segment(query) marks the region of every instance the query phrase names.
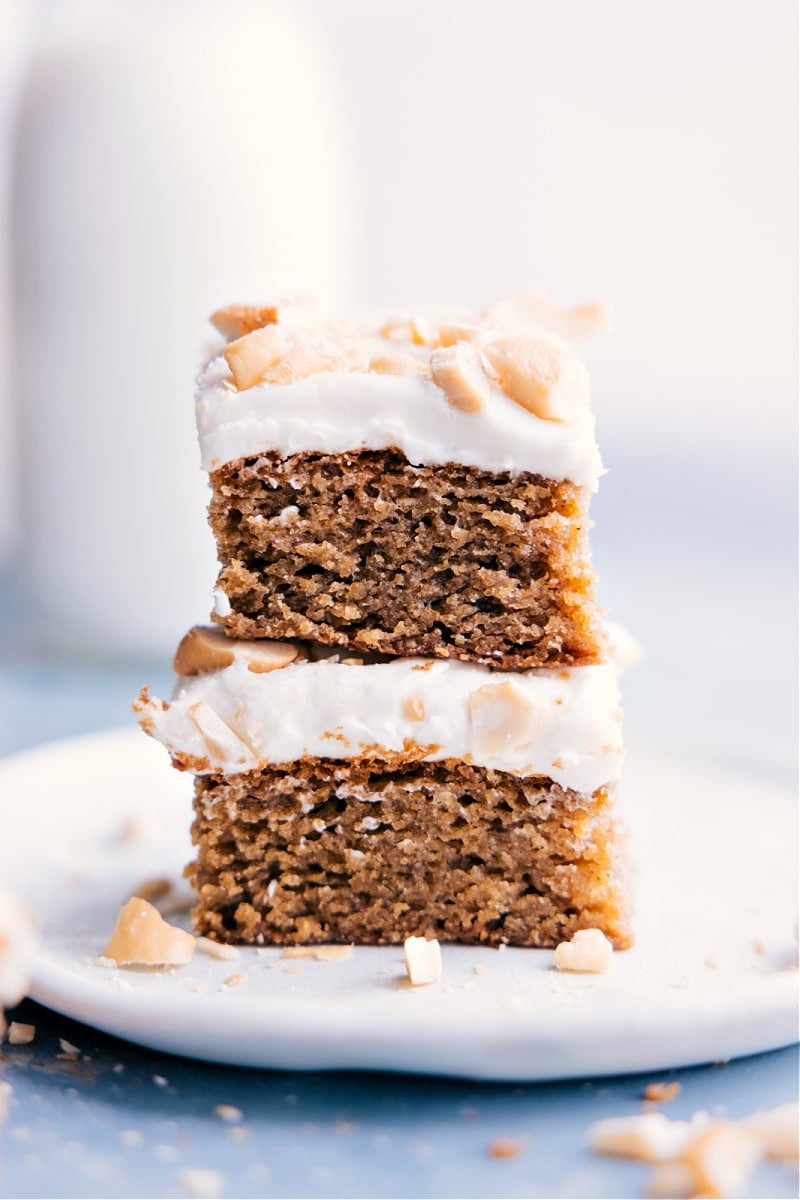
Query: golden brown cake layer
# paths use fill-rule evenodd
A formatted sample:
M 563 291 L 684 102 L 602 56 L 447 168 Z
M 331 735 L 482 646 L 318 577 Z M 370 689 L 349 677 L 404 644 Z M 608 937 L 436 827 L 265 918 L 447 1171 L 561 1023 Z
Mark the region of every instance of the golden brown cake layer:
M 613 810 L 613 788 L 601 788 L 590 796 L 567 790 L 544 778 L 525 778 L 452 760 L 390 767 L 382 762 L 313 760 L 225 777 L 206 776 L 197 778 L 193 838 L 199 854 L 191 872 L 198 898 L 193 918 L 198 932 L 221 941 L 264 944 L 347 942 L 374 944 L 399 943 L 412 934 L 454 942 L 553 946 L 582 928 L 599 928 L 621 949 L 631 942 L 624 888 L 619 877 L 619 830 Z
M 230 615 L 217 618 L 234 637 L 303 638 L 352 651 L 459 658 L 513 669 L 598 662 L 600 656 L 599 633 L 587 539 L 589 489 L 531 474 L 495 474 L 456 464 L 414 467 L 396 450 L 330 455 L 303 453 L 283 459 L 275 453 L 236 461 L 213 472 L 210 517 L 222 566 L 218 584 L 230 602 Z

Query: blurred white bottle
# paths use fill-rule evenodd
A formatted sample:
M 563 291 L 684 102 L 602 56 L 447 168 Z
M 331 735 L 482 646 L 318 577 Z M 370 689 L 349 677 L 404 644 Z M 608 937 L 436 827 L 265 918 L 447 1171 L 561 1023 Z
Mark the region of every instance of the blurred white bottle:
M 18 101 L 28 57 L 32 19 L 32 0 L 0 0 L 0 567 L 12 548 L 18 514 L 16 487 L 15 439 L 12 406 L 14 394 L 12 317 L 10 203 L 12 148 Z
M 208 495 L 195 444 L 192 392 L 210 311 L 226 302 L 288 293 L 314 293 L 331 305 L 348 304 L 351 237 L 347 146 L 331 76 L 313 33 L 286 4 L 248 0 L 65 0 L 50 8 L 22 110 L 16 213 L 18 316 L 17 343 L 21 377 L 23 522 L 20 558 L 42 634 L 69 649 L 112 656 L 168 654 L 190 622 L 207 619 L 216 568 L 205 512 Z

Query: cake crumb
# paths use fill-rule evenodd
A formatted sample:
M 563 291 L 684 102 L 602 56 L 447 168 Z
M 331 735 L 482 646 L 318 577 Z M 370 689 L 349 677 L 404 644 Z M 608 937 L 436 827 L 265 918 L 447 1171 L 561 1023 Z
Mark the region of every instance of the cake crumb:
M 14 1045 L 24 1045 L 33 1042 L 36 1034 L 36 1029 L 35 1025 L 12 1021 L 8 1026 L 7 1037 L 9 1044 Z
M 500 1138 L 492 1141 L 487 1148 L 487 1152 L 490 1157 L 496 1159 L 508 1159 L 516 1157 L 524 1150 L 526 1144 L 524 1139 L 520 1138 L 516 1139 L 508 1139 Z
M 412 936 L 405 939 L 404 944 L 405 966 L 408 977 L 412 986 L 426 985 L 434 982 L 439 979 L 442 973 L 441 950 L 438 940 Z
M 680 1093 L 681 1085 L 676 1081 L 667 1083 L 663 1082 L 655 1082 L 647 1085 L 643 1090 L 642 1097 L 645 1101 L 660 1103 L 668 1101 L 672 1099 Z
M 163 1076 L 155 1073 L 152 1077 L 152 1080 L 155 1085 L 160 1088 L 166 1088 L 169 1082 L 167 1078 Z
M 613 945 L 599 929 L 583 929 L 577 931 L 569 942 L 562 942 L 556 948 L 554 954 L 554 966 L 560 970 L 585 973 L 604 973 L 610 969 L 613 959 Z
M 220 961 L 232 961 L 240 958 L 241 952 L 239 948 L 201 936 L 196 939 L 197 948 L 210 957 Z
M 475 975 L 486 975 L 488 972 L 488 968 L 482 965 L 476 965 L 473 969 Z
M 247 979 L 247 974 L 244 972 L 237 972 L 226 978 L 223 984 L 223 988 L 233 988 L 238 987 L 245 983 Z
M 217 1200 L 222 1194 L 224 1187 L 225 1179 L 222 1173 L 216 1170 L 207 1168 L 187 1167 L 179 1171 L 176 1177 L 178 1185 L 192 1197 L 202 1200 Z
M 79 1048 L 64 1038 L 59 1038 L 59 1043 L 63 1055 L 72 1058 L 77 1058 L 81 1052 Z
M 114 930 L 103 955 L 121 966 L 146 965 L 150 966 L 183 965 L 189 962 L 195 951 L 195 938 L 185 931 L 167 923 L 149 901 L 133 896 L 120 910 Z
M 224 1122 L 232 1124 L 236 1124 L 242 1121 L 243 1117 L 243 1113 L 238 1107 L 228 1104 L 219 1104 L 214 1107 L 212 1114 Z

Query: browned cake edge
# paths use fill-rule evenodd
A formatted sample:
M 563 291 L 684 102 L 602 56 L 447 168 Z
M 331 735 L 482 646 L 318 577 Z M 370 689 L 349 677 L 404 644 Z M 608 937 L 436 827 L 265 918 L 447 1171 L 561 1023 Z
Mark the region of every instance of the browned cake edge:
M 543 778 L 525 778 L 453 760 L 388 768 L 380 762 L 310 759 L 287 766 L 222 777 L 197 777 L 193 837 L 198 859 L 188 870 L 198 897 L 193 914 L 197 932 L 219 941 L 255 944 L 323 943 L 394 944 L 413 934 L 454 942 L 552 947 L 581 928 L 599 928 L 621 949 L 632 943 L 627 898 L 620 871 L 621 832 L 613 807 L 613 785 L 583 796 Z
M 412 466 L 397 449 L 331 455 L 304 453 L 282 458 L 274 452 L 230 463 L 211 474 L 212 494 L 209 515 L 222 567 L 217 585 L 228 598 L 230 614 L 216 617 L 234 637 L 303 638 L 361 653 L 378 651 L 389 655 L 455 657 L 509 669 L 594 663 L 602 657 L 601 639 L 588 546 L 588 488 L 531 474 L 492 473 L 462 465 Z

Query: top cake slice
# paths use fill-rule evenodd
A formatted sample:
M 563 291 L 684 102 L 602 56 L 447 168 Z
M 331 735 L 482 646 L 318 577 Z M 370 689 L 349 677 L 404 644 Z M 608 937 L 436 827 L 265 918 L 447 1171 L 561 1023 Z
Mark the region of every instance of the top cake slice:
M 211 319 L 228 342 L 198 380 L 197 417 L 202 456 L 212 484 L 210 519 L 221 565 L 213 617 L 234 637 L 301 638 L 360 653 L 460 658 L 508 669 L 593 663 L 603 656 L 588 547 L 588 503 L 602 470 L 595 441 L 587 372 L 568 341 L 541 326 L 543 310 L 528 298 L 471 314 L 434 313 L 395 318 L 367 329 L 325 319 L 306 301 L 262 307 L 230 306 Z M 551 309 L 544 312 L 551 325 L 567 317 Z

